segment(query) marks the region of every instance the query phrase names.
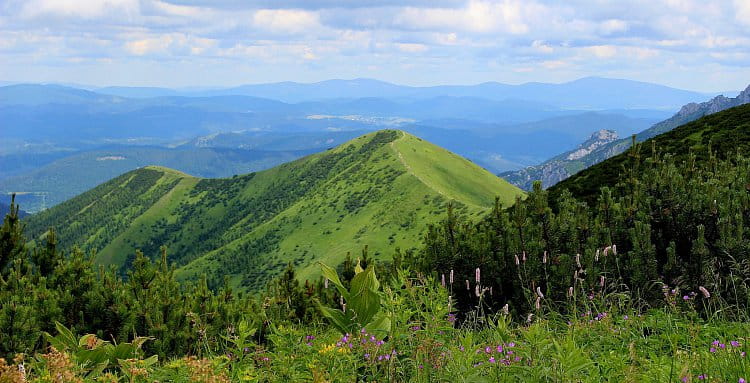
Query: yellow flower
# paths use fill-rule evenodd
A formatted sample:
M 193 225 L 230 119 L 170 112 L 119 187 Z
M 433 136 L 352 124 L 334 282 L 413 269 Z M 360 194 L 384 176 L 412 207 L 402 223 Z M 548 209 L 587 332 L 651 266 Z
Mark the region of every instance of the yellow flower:
M 324 346 L 320 351 L 319 349 L 319 353 L 324 354 L 329 352 L 335 348 L 335 344 L 331 344 L 326 346 Z

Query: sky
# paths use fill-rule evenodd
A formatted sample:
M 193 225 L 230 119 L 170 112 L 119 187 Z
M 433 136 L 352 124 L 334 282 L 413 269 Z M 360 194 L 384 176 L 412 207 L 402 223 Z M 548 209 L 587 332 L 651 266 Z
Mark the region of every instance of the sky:
M 373 78 L 407 85 L 470 84 L 493 81 L 515 84 L 534 81 L 559 83 L 589 76 L 632 79 L 706 92 L 744 89 L 750 81 L 750 0 L 556 0 L 203 0 L 0 0 L 0 81 L 73 83 L 99 85 L 187 87 L 222 86 L 283 81 L 315 82 L 328 79 Z

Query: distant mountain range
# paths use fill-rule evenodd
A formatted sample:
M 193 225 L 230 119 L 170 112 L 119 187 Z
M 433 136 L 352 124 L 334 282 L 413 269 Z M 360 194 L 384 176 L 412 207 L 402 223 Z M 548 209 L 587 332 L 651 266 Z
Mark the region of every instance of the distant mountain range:
M 177 273 L 181 279 L 196 279 L 205 272 L 212 287 L 220 285 L 226 275 L 235 288 L 257 290 L 291 262 L 296 266 L 301 279 L 313 277 L 318 273 L 317 261 L 338 265 L 349 252 L 356 255 L 366 246 L 375 258 L 388 259 L 397 247 L 407 251 L 418 244 L 428 223 L 443 219 L 447 202 L 453 202 L 456 214 L 469 215 L 483 214 L 494 206 L 496 196 L 503 206 L 509 206 L 523 191 L 459 156 L 402 131 L 384 130 L 365 135 L 332 149 L 260 172 L 219 179 L 202 179 L 162 167 L 145 167 L 124 174 L 74 198 L 27 218 L 27 233 L 33 238 L 41 238 L 50 227 L 56 227 L 63 248 L 76 244 L 86 250 L 98 250 L 96 261 L 127 270 L 137 248 L 152 257 L 158 256 L 161 244 L 167 246 L 170 259 L 179 265 Z
M 604 133 L 600 131 L 577 148 L 554 157 L 541 164 L 514 171 L 503 172 L 499 175 L 512 183 L 529 191 L 534 180 L 541 180 L 544 188 L 552 186 L 578 172 L 625 151 L 632 145 L 631 137 L 619 139 L 612 132 Z M 641 142 L 671 130 L 681 125 L 730 108 L 750 103 L 750 85 L 746 89 L 733 98 L 718 96 L 706 102 L 698 103 L 690 103 L 684 106 L 674 115 L 670 118 L 654 125 L 650 128 L 636 134 L 636 141 Z
M 372 79 L 330 80 L 314 83 L 306 83 L 286 82 L 240 86 L 229 88 L 197 91 L 160 88 L 145 88 L 111 87 L 96 89 L 100 93 L 126 97 L 155 97 L 181 95 L 188 96 L 214 96 L 241 95 L 268 98 L 292 103 L 330 99 L 348 99 L 372 97 L 394 99 L 426 99 L 440 97 L 460 97 L 479 98 L 498 101 L 514 99 L 536 102 L 567 109 L 585 109 L 596 110 L 620 108 L 637 109 L 637 108 L 670 110 L 687 103 L 705 98 L 706 94 L 682 90 L 654 84 L 635 81 L 593 77 L 585 78 L 560 84 L 540 83 L 528 83 L 517 85 L 488 82 L 475 85 L 451 85 L 418 87 L 398 85 Z

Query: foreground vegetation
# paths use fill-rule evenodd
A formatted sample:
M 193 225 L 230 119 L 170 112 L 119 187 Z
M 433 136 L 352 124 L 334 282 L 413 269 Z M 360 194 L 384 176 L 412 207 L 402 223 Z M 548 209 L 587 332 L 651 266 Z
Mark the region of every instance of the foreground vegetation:
M 149 381 L 208 382 L 249 381 L 262 382 L 310 381 L 317 382 L 398 381 L 514 382 L 518 381 L 597 382 L 606 381 L 629 382 L 659 381 L 682 382 L 743 382 L 750 374 L 750 365 L 746 358 L 750 336 L 750 324 L 724 321 L 720 314 L 702 320 L 694 309 L 696 304 L 711 304 L 710 298 L 702 300 L 692 292 L 664 291 L 665 308 L 641 313 L 634 311 L 620 296 L 614 295 L 570 305 L 581 311 L 566 317 L 548 313 L 543 306 L 528 323 L 512 324 L 508 315 L 475 316 L 459 325 L 450 311 L 447 291 L 431 281 L 401 275 L 384 286 L 382 306 L 392 321 L 387 330 L 366 329 L 343 334 L 330 327 L 279 322 L 269 325 L 263 344 L 258 342 L 257 326 L 242 320 L 224 330 L 221 343 L 192 355 L 159 360 L 137 348 L 139 344 L 148 345 L 153 339 L 137 338 L 133 343 L 113 345 L 92 335 L 77 339 L 62 326 L 58 326 L 58 336 L 49 337 L 51 348 L 34 356 L 18 355 L 11 361 L 0 360 L 0 382 L 84 382 L 104 381 L 144 382 Z M 200 336 L 201 328 L 195 328 L 196 336 Z

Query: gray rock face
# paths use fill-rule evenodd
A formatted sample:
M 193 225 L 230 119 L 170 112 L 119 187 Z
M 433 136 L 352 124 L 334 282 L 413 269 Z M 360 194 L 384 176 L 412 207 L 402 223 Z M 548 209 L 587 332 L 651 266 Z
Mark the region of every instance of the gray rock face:
M 617 139 L 615 131 L 601 130 L 596 132 L 576 149 L 559 155 L 550 159 L 539 165 L 529 167 L 516 171 L 504 172 L 498 175 L 511 183 L 525 190 L 531 190 L 534 180 L 542 180 L 542 188 L 547 188 L 561 181 L 582 170 L 623 152 L 631 146 L 632 138 Z M 736 97 L 732 98 L 719 96 L 702 103 L 690 103 L 685 105 L 672 117 L 656 124 L 650 128 L 641 132 L 636 135 L 636 140 L 640 142 L 671 130 L 677 127 L 705 116 L 738 106 L 750 103 L 750 85 Z
M 533 186 L 533 182 L 537 180 L 542 181 L 542 187 L 547 188 L 568 177 L 583 168 L 579 161 L 587 157 L 601 148 L 612 142 L 616 141 L 618 137 L 616 132 L 609 130 L 602 129 L 593 134 L 575 149 L 561 154 L 539 165 L 530 167 L 516 171 L 512 171 L 501 173 L 500 177 L 504 178 L 515 185 L 520 187 L 525 190 L 531 190 Z

